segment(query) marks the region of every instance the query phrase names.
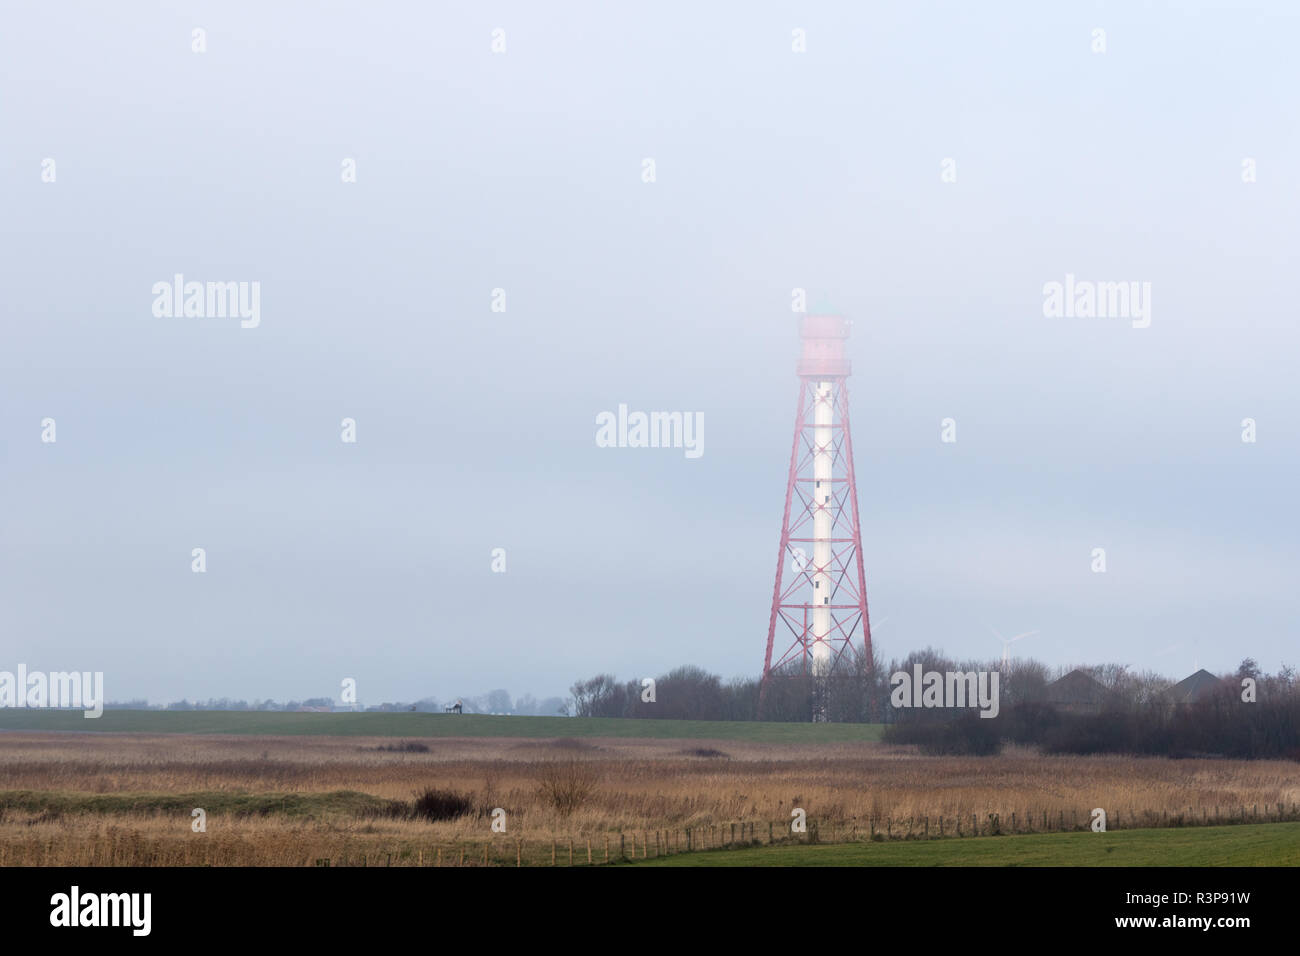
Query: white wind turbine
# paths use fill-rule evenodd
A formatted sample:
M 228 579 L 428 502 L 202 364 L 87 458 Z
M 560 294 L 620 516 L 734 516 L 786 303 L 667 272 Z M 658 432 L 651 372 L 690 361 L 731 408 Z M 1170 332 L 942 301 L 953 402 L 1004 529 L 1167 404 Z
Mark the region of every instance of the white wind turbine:
M 1020 634 L 1009 639 L 1003 638 L 1001 634 L 994 628 L 990 625 L 991 629 L 995 635 L 1003 643 L 1002 663 L 1002 667 L 1006 668 L 1009 662 L 1009 649 L 1011 644 L 1019 640 L 1033 635 L 1039 632 L 1034 630 Z
M 888 620 L 888 615 L 878 620 L 870 620 L 868 617 L 868 622 L 873 644 L 873 657 L 874 655 L 874 639 L 880 627 Z

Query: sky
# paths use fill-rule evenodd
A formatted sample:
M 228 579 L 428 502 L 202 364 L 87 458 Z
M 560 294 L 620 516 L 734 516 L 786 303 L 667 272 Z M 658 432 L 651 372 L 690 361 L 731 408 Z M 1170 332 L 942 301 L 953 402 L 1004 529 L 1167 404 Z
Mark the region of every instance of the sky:
M 867 585 L 877 648 L 888 658 L 930 645 L 959 658 L 998 658 L 1003 635 L 1037 631 L 1013 649 L 1054 666 L 1113 661 L 1181 678 L 1197 667 L 1229 671 L 1247 654 L 1269 670 L 1300 659 L 1296 266 L 1300 212 L 1300 11 L 1291 3 L 270 3 L 30 3 L 5 10 L 0 49 L 0 669 L 102 671 L 109 700 L 336 696 L 350 677 L 363 704 L 508 690 L 548 697 L 599 671 L 637 680 L 689 662 L 729 677 L 761 672 L 798 382 L 793 288 L 852 322 L 850 394 Z M 704 450 L 598 447 L 596 417 L 621 405 L 702 417 Z M 1149 283 L 1150 319 L 1044 315 L 1045 284 L 1078 280 Z M 259 320 L 155 314 L 154 285 L 185 280 L 259 283 Z M 955 420 L 957 441 L 941 442 L 942 419 Z

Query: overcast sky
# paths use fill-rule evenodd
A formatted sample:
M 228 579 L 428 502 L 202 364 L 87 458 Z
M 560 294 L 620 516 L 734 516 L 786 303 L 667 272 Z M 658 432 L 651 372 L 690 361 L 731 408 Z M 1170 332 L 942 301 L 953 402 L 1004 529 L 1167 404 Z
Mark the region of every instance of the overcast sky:
M 998 657 L 1000 632 L 1039 631 L 1015 647 L 1052 665 L 1112 660 L 1177 676 L 1255 656 L 1267 669 L 1298 662 L 1297 423 L 1300 17 L 1293 3 L 654 3 L 48 3 L 8 7 L 0 27 L 0 279 L 0 669 L 103 670 L 109 699 L 334 696 L 351 676 L 364 703 L 507 689 L 546 697 L 599 670 L 639 679 L 688 662 L 731 676 L 761 671 L 796 394 L 794 287 L 853 320 L 851 392 L 869 601 L 887 657 L 931 644 L 959 657 Z M 596 447 L 595 416 L 619 407 L 702 414 L 705 451 Z M 1045 317 L 1043 286 L 1077 280 L 1150 282 L 1150 327 L 1121 318 Z M 186 280 L 260 282 L 260 320 L 154 316 L 154 283 Z M 491 549 L 506 549 L 507 572 L 491 572 Z M 957 442 L 939 441 L 945 417 L 957 421 Z M 341 419 L 356 419 L 356 443 L 341 441 Z M 193 548 L 206 549 L 207 572 L 192 573 Z

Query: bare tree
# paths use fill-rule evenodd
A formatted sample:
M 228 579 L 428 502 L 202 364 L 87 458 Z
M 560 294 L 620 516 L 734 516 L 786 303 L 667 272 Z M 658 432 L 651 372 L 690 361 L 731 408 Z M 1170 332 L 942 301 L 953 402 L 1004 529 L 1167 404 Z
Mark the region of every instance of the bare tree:
M 587 680 L 574 683 L 570 689 L 573 701 L 573 714 L 579 717 L 588 717 L 601 715 L 607 708 L 608 704 L 618 693 L 620 689 L 616 678 L 610 674 L 601 674 Z

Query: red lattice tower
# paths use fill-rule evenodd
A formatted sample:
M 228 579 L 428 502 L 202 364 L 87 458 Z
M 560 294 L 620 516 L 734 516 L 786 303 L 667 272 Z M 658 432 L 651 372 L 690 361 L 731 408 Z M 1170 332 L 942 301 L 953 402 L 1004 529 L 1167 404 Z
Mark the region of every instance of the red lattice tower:
M 808 315 L 801 322 L 802 353 L 796 370 L 800 383 L 760 701 L 774 674 L 795 672 L 793 662 L 799 661 L 798 673 L 818 678 L 830 678 L 854 663 L 854 650 L 860 646 L 868 668 L 871 661 L 871 642 L 846 382 L 851 370 L 844 353 L 851 322 L 838 316 Z

